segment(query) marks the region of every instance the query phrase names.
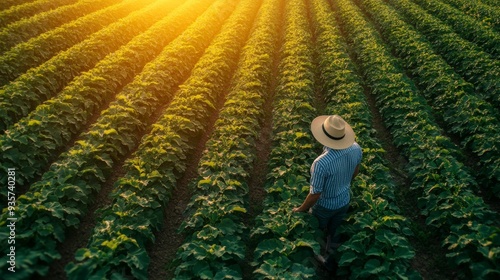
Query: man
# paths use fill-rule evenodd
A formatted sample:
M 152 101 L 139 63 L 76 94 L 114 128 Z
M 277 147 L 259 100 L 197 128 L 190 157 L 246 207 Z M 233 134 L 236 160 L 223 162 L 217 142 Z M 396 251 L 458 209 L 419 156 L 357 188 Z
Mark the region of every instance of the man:
M 339 236 L 334 234 L 343 220 L 349 208 L 350 194 L 350 186 L 351 182 L 358 173 L 359 167 L 362 157 L 362 150 L 358 143 L 355 142 L 355 134 L 351 126 L 347 123 L 338 115 L 332 116 L 320 116 L 314 119 L 311 124 L 311 131 L 316 140 L 324 146 L 322 154 L 316 158 L 311 167 L 310 191 L 301 206 L 293 209 L 294 212 L 306 212 L 312 207 L 312 214 L 318 219 L 320 229 L 326 231 L 327 241 L 326 251 L 339 246 Z M 334 270 L 335 261 L 331 255 L 325 262 L 323 256 L 317 256 L 319 260 L 323 262 L 329 271 Z

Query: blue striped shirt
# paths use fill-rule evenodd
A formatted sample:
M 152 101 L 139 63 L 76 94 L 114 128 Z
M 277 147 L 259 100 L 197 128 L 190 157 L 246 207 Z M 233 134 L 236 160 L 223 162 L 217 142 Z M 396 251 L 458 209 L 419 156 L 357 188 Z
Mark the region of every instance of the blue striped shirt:
M 345 149 L 339 150 L 324 147 L 323 153 L 315 159 L 311 167 L 310 194 L 322 193 L 320 197 L 316 203 L 328 209 L 338 209 L 348 204 L 350 200 L 350 185 L 356 166 L 361 162 L 362 156 L 362 149 L 355 141 L 353 145 Z

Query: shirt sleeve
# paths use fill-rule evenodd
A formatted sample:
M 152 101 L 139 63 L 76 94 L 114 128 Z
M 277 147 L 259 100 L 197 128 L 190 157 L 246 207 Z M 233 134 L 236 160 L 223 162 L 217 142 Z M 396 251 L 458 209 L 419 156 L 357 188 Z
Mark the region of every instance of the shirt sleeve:
M 363 153 L 361 147 L 359 147 L 358 160 L 358 164 L 360 164 L 362 160 Z
M 315 194 L 323 192 L 323 189 L 325 181 L 324 171 L 320 164 L 319 164 L 315 161 L 313 163 L 311 168 L 310 191 L 311 194 Z

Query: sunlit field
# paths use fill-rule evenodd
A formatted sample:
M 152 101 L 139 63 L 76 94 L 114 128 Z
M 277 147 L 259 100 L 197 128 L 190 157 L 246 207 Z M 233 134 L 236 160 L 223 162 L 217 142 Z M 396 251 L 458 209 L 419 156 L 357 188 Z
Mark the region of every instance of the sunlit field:
M 0 198 L 2 209 L 0 220 L 0 279 L 378 279 L 500 279 L 500 0 L 25 0 L 0 0 Z M 350 209 L 340 229 L 341 245 L 333 251 L 338 268 L 330 275 L 314 256 L 324 253 L 324 233 L 319 230 L 316 218 L 309 213 L 293 213 L 309 192 L 310 167 L 323 148 L 310 133 L 311 122 L 316 116 L 339 114 L 352 126 L 364 154 L 359 175 L 352 181 Z

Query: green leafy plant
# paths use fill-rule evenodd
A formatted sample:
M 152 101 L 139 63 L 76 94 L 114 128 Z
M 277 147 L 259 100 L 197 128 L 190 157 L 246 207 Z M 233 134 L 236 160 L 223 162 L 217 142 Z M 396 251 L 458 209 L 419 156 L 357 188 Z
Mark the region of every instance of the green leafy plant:
M 126 229 L 126 235 L 139 244 L 137 250 L 147 257 L 145 245 L 155 240 L 152 231 L 162 225 L 162 206 L 166 204 L 179 174 L 184 173 L 186 157 L 193 148 L 199 135 L 208 128 L 206 122 L 230 77 L 237 60 L 238 49 L 242 47 L 242 40 L 250 26 L 247 22 L 252 18 L 252 13 L 256 11 L 257 3 L 247 4 L 236 10 L 195 67 L 190 77 L 183 85 L 159 122 L 155 124 L 152 133 L 145 137 L 134 158 L 128 162 L 126 176 L 117 183 L 113 196 L 113 206 L 102 210 L 103 222 L 99 223 L 88 248 L 81 249 L 82 252 L 105 252 L 106 248 L 102 244 L 115 240 L 118 234 Z M 227 234 L 226 238 L 220 238 L 220 245 L 189 244 L 182 258 L 195 257 L 192 262 L 186 261 L 182 265 L 194 265 L 196 273 L 204 277 L 209 277 L 209 273 L 201 263 L 207 264 L 218 271 L 217 277 L 224 273 L 232 274 L 228 269 L 220 269 L 211 259 L 219 257 L 228 260 L 240 254 L 241 241 L 235 245 L 232 235 L 242 230 L 225 220 L 217 225 L 216 221 L 220 214 L 239 212 L 242 208 L 234 205 L 235 200 L 216 201 L 221 197 L 204 197 L 199 201 L 218 207 L 212 208 L 215 212 L 201 211 L 197 218 L 210 220 L 201 222 L 209 225 L 196 236 L 202 240 L 217 238 L 221 235 Z M 218 1 L 183 35 L 178 43 L 171 46 L 172 51 L 190 50 L 184 46 L 202 43 L 189 41 L 190 37 L 207 38 L 203 41 L 207 45 L 209 36 L 214 36 L 216 31 L 215 24 L 221 24 L 232 11 L 235 5 L 229 5 L 223 1 Z M 140 266 L 130 260 L 119 263 L 112 261 L 113 257 L 122 255 L 125 248 L 123 244 L 119 244 L 118 250 L 113 251 L 107 260 L 90 255 L 79 259 L 79 263 L 68 265 L 67 270 L 70 275 L 78 275 L 95 267 L 107 267 L 110 273 L 128 274 L 129 269 L 134 277 L 144 277 L 149 261 L 148 257 Z M 123 200 L 125 196 L 134 195 L 139 192 L 140 204 L 135 205 Z M 116 217 L 116 225 L 108 226 L 106 217 Z M 140 223 L 131 217 L 147 218 L 148 224 Z M 147 176 L 147 182 L 132 187 L 130 183 L 143 181 Z M 204 80 L 218 80 L 218 83 L 203 83 Z M 219 21 L 213 22 L 214 14 L 219 15 Z M 167 51 L 164 58 L 171 59 L 171 53 Z M 99 229 L 110 228 L 105 234 Z M 159 64 L 168 67 L 168 62 Z M 235 56 L 227 56 L 230 51 Z M 200 51 L 205 49 L 197 45 Z M 123 216 L 123 212 L 132 214 Z
M 161 51 L 162 41 L 157 39 L 164 37 L 168 40 L 168 36 L 156 35 L 154 41 L 149 38 L 152 34 L 148 32 L 132 41 L 132 39 L 146 30 L 168 13 L 168 11 L 177 6 L 170 3 L 159 3 L 148 6 L 140 10 L 131 12 L 138 7 L 134 1 L 127 1 L 121 4 L 106 8 L 68 25 L 52 30 L 47 33 L 16 46 L 1 56 L 0 71 L 1 75 L 0 84 L 5 86 L 0 91 L 0 131 L 4 131 L 9 128 L 13 132 L 12 125 L 27 115 L 39 105 L 55 96 L 65 97 L 64 101 L 68 102 L 69 95 L 76 95 L 74 87 L 80 87 L 84 77 L 88 78 L 89 74 L 82 74 L 82 72 L 91 70 L 94 76 L 99 77 L 108 84 L 98 86 L 95 90 L 110 89 L 116 85 L 123 86 L 123 80 L 130 81 L 130 77 L 136 74 L 134 66 L 142 66 Z M 111 68 L 110 61 L 117 62 L 124 53 L 128 53 L 129 64 L 119 66 L 122 71 L 102 76 Z M 138 57 L 130 56 L 131 52 L 144 53 Z M 117 21 L 98 31 L 97 29 L 113 21 Z M 139 46 L 148 46 L 146 54 Z M 128 50 L 120 47 L 129 42 Z M 97 31 L 84 41 L 92 30 Z M 86 90 L 96 84 L 86 84 Z M 164 13 L 151 13 L 158 10 L 164 10 Z M 151 1 L 140 2 L 145 5 Z M 82 25 L 85 32 L 80 32 Z M 92 27 L 89 23 L 97 25 Z M 146 57 L 150 59 L 141 60 Z
M 242 220 L 247 210 L 247 199 L 248 187 L 246 183 L 255 156 L 254 147 L 260 125 L 259 120 L 262 115 L 264 100 L 267 93 L 268 75 L 264 75 L 271 69 L 273 57 L 269 56 L 275 46 L 277 27 L 276 14 L 280 5 L 275 1 L 264 1 L 247 42 L 234 75 L 232 87 L 227 96 L 211 137 L 206 145 L 206 149 L 199 163 L 199 179 L 195 181 L 195 192 L 186 211 L 188 216 L 179 229 L 187 235 L 186 241 L 178 250 L 175 259 L 171 265 L 175 267 L 175 279 L 222 279 L 226 277 L 230 279 L 243 279 L 239 264 L 245 260 L 248 237 L 248 230 Z
M 284 43 L 279 68 L 280 72 L 278 90 L 275 96 L 273 111 L 273 147 L 270 155 L 269 166 L 269 171 L 265 188 L 267 195 L 263 203 L 263 212 L 255 218 L 256 223 L 250 237 L 257 243 L 252 264 L 256 268 L 253 273 L 257 279 L 312 279 L 317 277 L 316 272 L 311 260 L 314 253 L 320 254 L 320 247 L 317 239 L 320 235 L 316 218 L 309 215 L 294 213 L 292 209 L 299 206 L 308 192 L 307 180 L 304 176 L 308 174 L 311 162 L 315 155 L 313 140 L 307 130 L 315 113 L 315 109 L 312 105 L 313 85 L 313 73 L 312 69 L 311 42 L 312 37 L 307 20 L 303 12 L 306 8 L 304 1 L 288 1 L 285 6 L 285 28 Z
M 64 241 L 64 234 L 67 229 L 78 225 L 92 198 L 112 171 L 114 165 L 137 145 L 156 108 L 172 99 L 177 85 L 184 80 L 210 41 L 217 29 L 207 32 L 217 21 L 210 23 L 196 24 L 152 62 L 144 67 L 142 74 L 118 94 L 117 98 L 75 146 L 61 156 L 43 176 L 41 181 L 35 183 L 25 195 L 19 197 L 17 213 L 22 218 L 17 225 L 19 230 L 27 233 L 16 240 L 22 249 L 19 253 L 22 259 L 31 260 L 18 264 L 28 275 L 34 273 L 45 274 L 49 263 L 58 258 L 57 243 Z M 166 135 L 162 138 L 167 140 L 161 150 L 153 145 L 152 149 L 146 152 L 144 158 L 133 164 L 133 170 L 149 167 L 151 161 L 159 165 L 146 173 L 133 173 L 139 177 L 123 180 L 124 187 L 114 195 L 118 202 L 110 208 L 120 214 L 112 215 L 106 212 L 104 226 L 96 228 L 109 236 L 118 235 L 124 237 L 106 244 L 113 244 L 111 251 L 106 245 L 105 253 L 94 250 L 83 256 L 117 265 L 130 264 L 130 268 L 135 275 L 144 270 L 144 263 L 136 264 L 134 256 L 122 256 L 134 244 L 133 254 L 139 254 L 143 260 L 144 241 L 138 241 L 126 234 L 136 231 L 139 236 L 147 235 L 146 241 L 151 239 L 152 231 L 144 221 L 150 221 L 156 228 L 161 219 L 157 212 L 161 204 L 150 197 L 157 196 L 165 202 L 167 191 L 145 188 L 153 193 L 144 192 L 142 197 L 135 192 L 143 187 L 144 182 L 160 183 L 169 187 L 175 183 L 171 181 L 173 175 L 160 177 L 158 171 L 174 163 L 174 173 L 183 168 L 177 161 L 185 159 L 186 144 L 163 126 L 156 126 L 156 131 L 163 129 Z M 193 2 L 187 2 L 183 7 L 174 12 L 174 16 L 167 18 L 156 27 L 165 32 L 168 26 L 175 27 L 171 21 L 183 16 L 185 21 L 194 20 L 211 3 L 197 4 L 193 11 Z M 168 122 L 189 134 L 195 124 L 178 115 L 177 118 L 166 118 Z M 74 275 L 88 275 L 102 268 L 108 271 L 110 276 L 113 272 L 111 264 L 107 266 L 82 269 Z M 194 34 L 203 34 L 209 38 L 193 43 L 189 38 Z M 155 152 L 172 153 L 162 159 L 155 158 Z M 193 44 L 200 46 L 196 55 L 189 47 Z M 115 252 L 121 256 L 117 263 L 110 252 Z M 156 81 L 163 81 L 163 87 L 159 88 L 155 87 Z M 109 239 L 97 235 L 95 239 L 104 242 Z M 109 223 L 116 218 L 123 223 Z M 139 215 L 143 206 L 144 218 Z M 149 33 L 152 41 L 155 33 Z M 159 137 L 150 140 L 157 143 Z M 164 76 L 169 76 L 170 80 L 165 81 Z M 2 237 L 9 233 L 2 231 Z M 36 248 L 29 244 L 38 244 Z
M 173 14 L 160 21 L 152 28 L 137 37 L 122 48 L 97 64 L 93 69 L 79 76 L 56 97 L 45 102 L 16 124 L 6 134 L 0 135 L 1 150 L 0 167 L 17 166 L 19 170 L 19 185 L 27 186 L 46 169 L 48 164 L 54 159 L 57 151 L 75 137 L 104 104 L 113 100 L 117 92 L 137 74 L 141 71 L 145 64 L 155 57 L 167 43 L 174 39 L 190 22 L 189 18 L 183 18 L 182 14 Z M 140 15 L 148 10 L 136 12 L 132 20 L 125 20 L 119 25 L 123 27 L 141 18 L 147 18 Z M 57 57 L 53 59 L 59 63 L 72 65 L 63 59 L 67 57 L 62 54 L 62 58 Z M 82 53 L 69 51 L 68 55 L 77 59 Z M 23 111 L 11 106 L 1 106 L 2 109 L 13 110 L 19 112 Z M 120 102 L 128 103 L 127 98 L 119 97 Z M 50 75 L 40 80 L 45 82 L 51 80 Z M 172 81 L 172 76 L 167 79 L 163 77 L 162 82 Z M 103 43 L 107 40 L 97 40 L 92 44 Z M 130 30 L 131 36 L 141 30 Z M 109 34 L 105 32 L 101 35 L 117 34 L 107 30 Z M 24 99 L 10 96 L 19 102 Z M 157 84 L 148 84 L 154 90 Z M 33 77 L 45 74 L 38 72 Z M 37 93 L 33 90 L 27 96 Z M 32 103 L 26 102 L 21 106 L 25 106 Z M 87 51 L 101 48 L 93 47 Z M 17 92 L 15 93 L 23 95 L 23 91 Z M 152 111 L 155 106 L 148 106 Z M 11 118 L 0 118 L 7 121 Z M 152 17 L 150 25 L 155 21 Z M 115 111 L 116 116 L 121 113 Z M 6 180 L 2 176 L 1 181 Z
M 483 200 L 473 194 L 471 190 L 476 184 L 469 172 L 457 159 L 461 154 L 457 147 L 447 137 L 443 136 L 440 129 L 435 123 L 428 105 L 419 94 L 412 82 L 402 74 L 397 61 L 391 56 L 372 26 L 362 19 L 360 12 L 348 1 L 341 1 L 338 6 L 342 20 L 342 25 L 352 34 L 356 56 L 364 58 L 357 60 L 363 68 L 363 73 L 370 82 L 386 125 L 392 130 L 395 143 L 409 159 L 408 169 L 413 189 L 422 191 L 418 202 L 422 214 L 427 216 L 427 224 L 439 230 L 444 241 L 449 236 L 454 236 L 458 225 L 468 224 L 470 220 L 476 221 L 493 232 L 499 227 L 493 223 L 495 214 L 485 205 Z M 499 245 L 492 235 L 480 240 L 473 240 L 473 247 L 446 246 L 450 251 L 449 258 L 459 251 L 466 255 L 477 256 L 477 251 L 490 250 L 495 253 Z M 461 273 L 469 277 L 478 278 L 475 262 L 469 262 L 466 266 L 456 262 L 456 259 L 450 258 L 454 265 L 466 268 Z M 488 264 L 488 274 L 493 275 L 497 273 L 496 256 L 492 254 L 491 258 L 485 258 L 480 261 Z M 469 228 L 471 234 L 480 235 L 474 232 L 474 228 Z M 448 245 L 446 240 L 443 245 Z

